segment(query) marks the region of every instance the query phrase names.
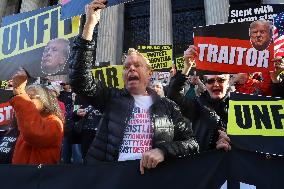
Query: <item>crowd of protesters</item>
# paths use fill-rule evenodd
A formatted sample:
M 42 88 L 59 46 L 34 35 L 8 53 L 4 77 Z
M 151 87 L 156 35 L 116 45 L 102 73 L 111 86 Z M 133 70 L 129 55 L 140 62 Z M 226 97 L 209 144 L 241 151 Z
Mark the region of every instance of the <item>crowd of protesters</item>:
M 0 163 L 25 164 L 92 163 L 99 161 L 113 162 L 140 159 L 140 170 L 142 175 L 146 169 L 151 169 L 167 159 L 190 155 L 197 153 L 215 149 L 219 149 L 227 151 L 231 150 L 231 141 L 226 133 L 228 120 L 228 104 L 231 92 L 237 92 L 256 95 L 275 96 L 284 97 L 284 81 L 281 73 L 284 69 L 284 63 L 282 57 L 277 57 L 272 60 L 275 65 L 275 71 L 268 73 L 248 73 L 209 75 L 199 76 L 195 74 L 188 75 L 193 63 L 198 55 L 197 48 L 193 45 L 184 51 L 184 69 L 180 72 L 176 72 L 174 64 L 171 71 L 171 77 L 168 85 L 164 87 L 160 81 L 150 82 L 152 72 L 149 60 L 134 49 L 130 49 L 124 63 L 123 75 L 124 89 L 109 88 L 92 76 L 91 70 L 95 45 L 92 39 L 93 31 L 100 18 L 100 11 L 105 7 L 104 0 L 97 0 L 86 6 L 86 22 L 82 34 L 75 39 L 69 60 L 70 82 L 62 85 L 52 82 L 45 86 L 37 84 L 27 86 L 28 76 L 25 70 L 21 69 L 13 76 L 12 83 L 13 95 L 9 101 L 14 110 L 13 125 L 17 133 L 17 138 L 13 152 L 9 160 L 0 160 Z M 76 98 L 83 99 L 81 103 L 76 103 Z M 133 136 L 143 136 L 143 138 L 137 138 Z M 6 132 L 7 137 L 10 132 Z

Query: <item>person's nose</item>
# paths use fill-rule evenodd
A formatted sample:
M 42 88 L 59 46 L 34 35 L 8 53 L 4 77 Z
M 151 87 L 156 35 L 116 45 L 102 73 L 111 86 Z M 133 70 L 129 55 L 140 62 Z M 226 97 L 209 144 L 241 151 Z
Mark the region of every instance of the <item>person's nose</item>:
M 51 51 L 52 50 L 49 49 L 45 50 L 44 55 L 44 57 L 46 57 L 50 56 Z
M 136 71 L 136 67 L 134 65 L 130 65 L 129 71 Z
M 48 54 L 50 54 L 54 53 L 54 49 L 50 48 L 48 50 Z
M 259 30 L 257 33 L 257 37 L 261 37 L 261 32 Z
M 219 86 L 220 85 L 218 81 L 216 79 L 213 84 L 213 86 Z

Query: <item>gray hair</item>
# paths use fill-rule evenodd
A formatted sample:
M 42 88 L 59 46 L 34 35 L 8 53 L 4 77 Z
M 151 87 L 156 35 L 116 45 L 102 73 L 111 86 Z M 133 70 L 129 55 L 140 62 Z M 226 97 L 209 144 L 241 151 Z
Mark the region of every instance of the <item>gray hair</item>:
M 251 35 L 251 29 L 253 29 L 256 25 L 260 24 L 262 25 L 266 25 L 269 29 L 270 36 L 272 37 L 274 32 L 273 23 L 271 21 L 263 20 L 259 20 L 252 22 L 250 25 L 249 31 L 249 35 Z
M 69 40 L 62 38 L 56 38 L 51 40 L 50 40 L 47 45 L 47 47 L 49 43 L 59 43 L 63 45 L 63 48 L 61 49 L 64 57 L 66 58 L 65 62 L 67 61 L 70 53 L 70 47 L 69 43 L 70 44 Z M 61 64 L 59 65 L 60 67 L 60 71 L 64 71 L 63 70 L 65 66 L 65 64 Z
M 58 43 L 56 42 L 63 44 L 64 46 L 63 50 L 64 56 L 68 58 L 70 50 L 69 41 L 69 40 L 62 38 L 56 38 L 51 40 L 50 40 L 47 45 L 50 43 L 54 43 L 54 42 Z
M 155 80 L 152 84 L 153 85 L 151 85 L 154 90 L 155 86 L 159 86 L 161 89 L 161 94 L 158 94 L 162 97 L 164 97 L 165 96 L 164 91 L 164 89 L 162 83 L 159 81 Z
M 37 94 L 37 98 L 41 101 L 43 105 L 43 109 L 41 113 L 47 115 L 55 115 L 62 121 L 64 121 L 64 116 L 59 106 L 57 98 L 53 95 L 52 94 L 50 90 L 46 87 L 41 85 L 36 85 L 35 84 L 27 86 L 26 91 L 33 90 Z

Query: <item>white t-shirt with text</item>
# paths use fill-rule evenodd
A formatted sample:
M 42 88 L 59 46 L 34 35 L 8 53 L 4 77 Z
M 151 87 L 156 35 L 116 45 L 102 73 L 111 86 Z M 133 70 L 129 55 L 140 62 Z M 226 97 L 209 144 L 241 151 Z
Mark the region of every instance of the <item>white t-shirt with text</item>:
M 128 123 L 128 126 L 125 128 L 123 141 L 120 147 L 120 151 L 118 161 L 122 161 L 131 160 L 141 159 L 143 153 L 148 150 L 152 149 L 153 128 L 152 127 L 150 117 L 149 109 L 153 102 L 151 96 L 133 95 L 135 100 L 135 104 L 133 109 L 131 118 Z

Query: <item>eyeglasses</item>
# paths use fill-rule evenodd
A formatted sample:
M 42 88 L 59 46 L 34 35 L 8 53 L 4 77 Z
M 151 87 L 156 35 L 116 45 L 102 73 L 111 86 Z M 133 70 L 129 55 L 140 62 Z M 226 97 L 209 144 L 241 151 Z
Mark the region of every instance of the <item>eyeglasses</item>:
M 213 78 L 205 80 L 205 83 L 210 84 L 214 84 L 216 81 L 220 84 L 224 83 L 226 80 L 225 78 Z

